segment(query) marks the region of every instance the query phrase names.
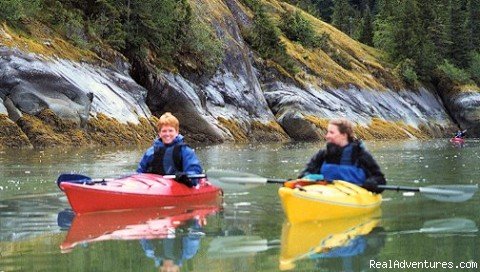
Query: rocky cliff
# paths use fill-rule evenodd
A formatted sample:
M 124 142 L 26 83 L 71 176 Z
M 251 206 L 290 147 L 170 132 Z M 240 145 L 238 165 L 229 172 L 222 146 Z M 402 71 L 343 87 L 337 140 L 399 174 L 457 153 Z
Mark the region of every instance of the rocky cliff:
M 322 21 L 305 14 L 319 34 L 328 33 L 330 50 L 310 49 L 282 37 L 288 53 L 300 70 L 295 74 L 289 73 L 272 61 L 263 59 L 248 45 L 242 34 L 252 23 L 252 12 L 239 1 L 231 0 L 191 1 L 195 11 L 204 21 L 209 23 L 224 46 L 224 58 L 214 74 L 206 76 L 193 76 L 181 70 L 177 73 L 160 71 L 149 62 L 128 63 L 121 55 L 106 63 L 97 56 L 76 58 L 57 50 L 62 41 L 37 39 L 33 47 L 4 27 L 0 31 L 0 144 L 4 146 L 32 146 L 139 143 L 150 142 L 153 138 L 155 117 L 166 111 L 174 113 L 181 120 L 181 131 L 189 140 L 198 142 L 316 140 L 322 138 L 328 119 L 343 116 L 357 122 L 356 132 L 363 138 L 419 138 L 445 136 L 457 127 L 439 95 L 433 90 L 422 87 L 413 89 L 406 87 L 387 64 L 380 61 L 382 53 L 357 42 Z M 275 1 L 265 1 L 268 13 L 273 17 L 295 7 Z M 455 112 L 475 112 L 478 105 L 470 102 L 459 102 Z M 464 118 L 454 114 L 455 119 Z M 46 54 L 52 50 L 57 54 Z M 131 69 L 137 72 L 131 76 Z

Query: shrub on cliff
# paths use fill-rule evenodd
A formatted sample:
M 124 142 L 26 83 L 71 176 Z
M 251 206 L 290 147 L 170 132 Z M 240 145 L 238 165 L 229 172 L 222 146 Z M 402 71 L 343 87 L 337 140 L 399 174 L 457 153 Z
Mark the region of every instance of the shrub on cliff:
M 247 42 L 259 53 L 262 58 L 266 59 L 270 59 L 276 62 L 289 72 L 293 73 L 297 73 L 298 68 L 295 65 L 293 61 L 288 55 L 286 51 L 285 44 L 281 41 L 280 36 L 282 33 L 280 29 L 276 25 L 268 16 L 261 7 L 255 10 L 255 15 L 253 19 L 253 26 L 245 33 Z
M 470 55 L 470 65 L 468 70 L 472 78 L 474 79 L 477 84 L 480 84 L 480 53 L 476 52 L 472 52 Z
M 307 47 L 318 47 L 317 41 L 318 39 L 312 26 L 310 22 L 305 18 L 301 14 L 298 10 L 293 12 L 289 11 L 284 14 L 281 19 L 280 27 L 287 37 L 291 40 L 296 41 Z
M 32 16 L 38 12 L 41 0 L 0 0 L 0 21 L 4 20 L 8 22 L 15 23 L 19 20 L 26 17 Z
M 461 84 L 468 84 L 470 80 L 469 74 L 464 70 L 455 66 L 455 65 L 451 64 L 448 60 L 444 60 L 444 63 L 438 66 L 439 71 L 451 81 L 454 83 Z

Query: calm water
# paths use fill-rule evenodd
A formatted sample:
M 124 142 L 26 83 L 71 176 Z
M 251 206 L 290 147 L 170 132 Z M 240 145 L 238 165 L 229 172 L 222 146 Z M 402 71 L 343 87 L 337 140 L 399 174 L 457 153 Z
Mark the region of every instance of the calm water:
M 385 192 L 381 213 L 360 218 L 291 226 L 287 224 L 277 195 L 278 184 L 253 187 L 225 186 L 224 206 L 190 210 L 167 209 L 134 213 L 107 213 L 102 215 L 74 217 L 68 210 L 69 204 L 54 182 L 59 174 L 69 172 L 81 173 L 95 178 L 119 176 L 134 171 L 144 149 L 103 149 L 0 150 L 0 271 L 160 271 L 160 265 L 168 263 L 168 259 L 180 264 L 180 271 L 400 271 L 434 271 L 476 271 L 480 264 L 480 238 L 479 231 L 480 197 L 478 192 L 468 202 L 456 203 L 437 202 L 419 195 Z M 366 142 L 384 171 L 390 184 L 421 186 L 437 184 L 475 184 L 479 182 L 480 142 L 472 140 L 463 148 L 452 147 L 445 139 L 436 141 Z M 220 169 L 251 173 L 267 177 L 294 178 L 321 143 L 296 143 L 290 144 L 247 145 L 221 145 L 196 148 L 206 170 Z M 435 270 L 406 268 L 407 265 L 436 266 Z M 455 266 L 472 267 L 461 270 Z

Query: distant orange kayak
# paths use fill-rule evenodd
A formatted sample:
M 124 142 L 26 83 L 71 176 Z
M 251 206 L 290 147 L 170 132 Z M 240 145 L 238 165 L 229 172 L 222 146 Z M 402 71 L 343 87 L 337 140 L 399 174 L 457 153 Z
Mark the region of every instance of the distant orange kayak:
M 183 184 L 179 183 L 172 179 L 167 179 L 160 175 L 152 174 L 135 174 L 128 177 L 110 180 L 104 182 L 80 184 L 72 182 L 64 181 L 59 184 L 60 188 L 64 191 L 72 208 L 77 214 L 100 211 L 132 209 L 152 207 L 177 206 L 182 205 L 184 206 L 202 204 L 202 205 L 218 203 L 221 199 L 222 192 L 220 188 L 209 183 L 205 178 L 201 179 L 197 187 L 190 188 Z

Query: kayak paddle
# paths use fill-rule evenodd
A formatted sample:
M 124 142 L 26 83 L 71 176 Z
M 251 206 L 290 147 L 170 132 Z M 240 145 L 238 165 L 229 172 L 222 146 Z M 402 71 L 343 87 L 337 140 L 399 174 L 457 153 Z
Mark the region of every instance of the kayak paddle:
M 478 184 L 473 185 L 433 185 L 425 187 L 410 187 L 406 186 L 384 185 L 379 185 L 376 187 L 386 190 L 402 191 L 413 192 L 418 192 L 424 195 L 428 198 L 433 199 L 438 201 L 451 202 L 462 202 L 467 200 L 471 198 L 475 193 L 478 189 Z
M 435 185 L 423 187 L 414 187 L 390 185 L 378 185 L 378 188 L 385 190 L 403 191 L 410 192 L 419 192 L 427 197 L 438 201 L 453 202 L 462 202 L 471 198 L 478 189 L 478 184 L 473 185 Z M 222 182 L 228 183 L 251 184 L 255 184 L 260 185 L 269 183 L 272 184 L 282 184 L 289 180 L 285 179 L 271 179 L 258 176 L 249 176 L 247 177 L 223 177 L 218 179 Z M 311 182 L 315 184 L 315 181 Z
M 80 174 L 62 174 L 58 177 L 57 181 L 57 185 L 60 189 L 60 184 L 63 182 L 67 182 L 71 183 L 82 184 L 92 185 L 98 183 L 104 183 L 115 179 L 93 179 L 90 177 Z M 187 176 L 190 178 L 205 178 L 207 174 L 192 174 Z M 163 177 L 167 179 L 173 179 L 177 176 L 173 175 L 164 175 Z M 126 177 L 131 175 L 127 175 L 123 177 Z

